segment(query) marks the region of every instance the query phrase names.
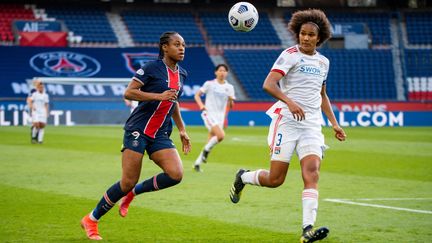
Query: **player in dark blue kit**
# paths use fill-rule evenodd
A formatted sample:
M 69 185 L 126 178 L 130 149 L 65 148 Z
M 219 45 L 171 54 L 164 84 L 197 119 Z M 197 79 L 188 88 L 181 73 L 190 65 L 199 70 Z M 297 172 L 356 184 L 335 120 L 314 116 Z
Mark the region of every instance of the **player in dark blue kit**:
M 191 145 L 180 113 L 180 109 L 177 99 L 181 94 L 183 85 L 188 73 L 176 63 L 183 60 L 185 52 L 185 43 L 182 37 L 176 32 L 165 32 L 160 38 L 159 44 L 160 56 L 159 60 L 149 62 L 139 69 L 128 86 L 124 95 L 126 99 L 140 101 L 138 106 L 129 117 L 124 127 L 124 136 L 122 152 L 122 175 L 121 180 L 110 187 L 103 196 L 93 211 L 81 220 L 81 224 L 86 232 L 88 238 L 94 240 L 101 240 L 98 230 L 98 220 L 107 212 L 123 197 L 124 198 L 120 206 L 120 215 L 124 217 L 127 213 L 128 207 L 134 196 L 142 193 L 160 190 L 176 185 L 183 179 L 183 168 L 181 159 L 170 137 L 172 130 L 172 117 L 179 131 L 182 144 L 182 151 L 186 154 L 190 151 Z M 163 172 L 137 184 L 140 174 L 144 150 L 148 155 L 163 171 Z

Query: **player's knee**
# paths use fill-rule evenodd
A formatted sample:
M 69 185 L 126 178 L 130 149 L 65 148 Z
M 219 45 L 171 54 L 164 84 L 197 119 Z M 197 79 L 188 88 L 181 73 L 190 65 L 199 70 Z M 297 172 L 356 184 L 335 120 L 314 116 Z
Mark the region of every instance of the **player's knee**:
M 284 183 L 285 178 L 283 177 L 278 177 L 276 178 L 269 178 L 269 183 L 268 187 L 274 188 L 278 187 Z
M 317 183 L 319 179 L 319 169 L 317 168 L 309 168 L 305 171 L 304 176 L 305 183 Z
M 225 134 L 220 134 L 222 135 L 217 135 L 217 138 L 218 142 L 224 141 L 223 140 L 225 136 L 223 135 Z
M 181 181 L 183 177 L 183 171 L 172 171 L 167 173 L 170 178 L 176 181 L 181 182 Z
M 127 192 L 133 189 L 134 188 L 138 181 L 137 179 L 131 178 L 123 178 L 121 182 L 121 187 L 123 191 Z

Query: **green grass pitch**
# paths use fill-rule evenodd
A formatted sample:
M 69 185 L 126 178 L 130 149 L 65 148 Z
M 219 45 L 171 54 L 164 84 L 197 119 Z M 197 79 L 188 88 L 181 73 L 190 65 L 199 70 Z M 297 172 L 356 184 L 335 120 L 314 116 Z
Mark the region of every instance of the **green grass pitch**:
M 182 155 L 185 173 L 182 183 L 173 188 L 141 195 L 133 202 L 127 218 L 120 218 L 117 206 L 102 219 L 99 227 L 102 237 L 109 242 L 298 242 L 301 230 L 301 198 L 302 184 L 297 157 L 293 160 L 284 185 L 275 189 L 246 186 L 241 200 L 236 206 L 229 201 L 228 193 L 237 168 L 268 168 L 267 127 L 228 127 L 226 139 L 212 151 L 202 174 L 192 171 L 192 165 L 207 137 L 205 127 L 187 127 L 193 146 L 193 152 L 187 156 Z M 327 143 L 330 147 L 321 166 L 319 207 L 317 225 L 330 227 L 331 231 L 325 242 L 430 242 L 432 235 L 432 128 L 345 128 L 349 139 L 342 143 L 333 138 L 330 128 L 324 128 Z M 46 129 L 44 145 L 30 144 L 29 127 L 0 127 L 0 242 L 86 242 L 86 237 L 79 225 L 81 217 L 92 210 L 106 189 L 121 177 L 120 149 L 123 132 L 121 126 L 103 127 L 50 127 Z M 146 158 L 144 162 L 140 181 L 160 172 L 159 168 Z M 178 134 L 176 130 L 172 137 L 179 146 Z M 328 199 L 344 199 L 338 203 Z

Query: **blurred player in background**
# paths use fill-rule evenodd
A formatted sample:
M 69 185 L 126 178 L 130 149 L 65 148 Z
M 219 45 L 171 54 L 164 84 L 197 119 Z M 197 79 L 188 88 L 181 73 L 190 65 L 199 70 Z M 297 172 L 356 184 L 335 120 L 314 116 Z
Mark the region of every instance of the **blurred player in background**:
M 138 105 L 139 103 L 140 102 L 133 100 L 124 99 L 125 105 L 130 108 L 130 109 L 131 114 Z
M 49 97 L 44 90 L 44 86 L 42 82 L 37 79 L 34 83 L 35 87 L 35 91 L 31 90 L 31 96 L 27 100 L 32 121 L 31 142 L 36 143 L 42 144 L 44 136 L 44 129 L 46 125 L 49 113 Z
M 298 44 L 283 51 L 275 62 L 264 82 L 263 89 L 278 100 L 266 113 L 273 119 L 269 128 L 268 141 L 271 151 L 271 159 L 270 170 L 261 170 L 252 171 L 241 169 L 237 172 L 235 180 L 229 195 L 234 204 L 240 200 L 241 192 L 246 184 L 268 187 L 273 188 L 282 185 L 285 179 L 293 153 L 296 152 L 300 161 L 304 188 L 302 193 L 303 219 L 301 242 L 311 242 L 325 238 L 330 231 L 325 227 L 314 229 L 318 206 L 318 188 L 319 170 L 325 147 L 323 135 L 321 131 L 322 110 L 331 123 L 337 139 L 344 142 L 346 135 L 344 130 L 340 127 L 334 115 L 329 98 L 326 93 L 326 80 L 329 68 L 329 60 L 315 50 L 315 49 L 331 37 L 329 20 L 321 10 L 303 10 L 293 14 L 289 24 L 289 29 L 295 34 Z
M 184 59 L 185 49 L 185 43 L 181 35 L 175 32 L 164 32 L 159 39 L 160 59 L 148 62 L 140 69 L 136 73 L 126 90 L 124 95 L 126 99 L 141 101 L 139 105 L 132 113 L 126 122 L 122 150 L 122 175 L 121 180 L 110 187 L 103 196 L 93 211 L 81 220 L 81 224 L 86 232 L 88 238 L 94 240 L 101 240 L 98 230 L 98 221 L 106 213 L 123 197 L 119 212 L 123 218 L 127 215 L 129 206 L 135 195 L 167 188 L 176 185 L 182 180 L 183 174 L 182 161 L 170 137 L 172 130 L 171 116 L 179 131 L 183 151 L 186 155 L 190 151 L 191 145 L 180 112 L 180 107 L 177 101 L 181 94 L 184 81 L 187 77 L 187 72 L 177 64 Z M 137 184 L 140 176 L 142 161 L 145 150 L 151 160 L 161 168 L 163 172 Z
M 31 127 L 30 134 L 32 143 L 35 143 L 33 142 L 37 140 L 36 139 L 33 135 L 33 125 L 31 117 L 32 115 L 32 106 L 31 97 L 34 92 L 36 92 L 36 88 L 41 81 L 38 79 L 34 79 L 36 80 L 33 80 L 31 89 L 30 90 L 26 99 L 27 107 L 28 107 L 29 117 L 28 121 L 32 124 Z M 36 135 L 37 137 L 37 134 Z
M 207 162 L 208 155 L 213 147 L 224 139 L 225 135 L 223 128 L 226 114 L 227 114 L 227 104 L 229 104 L 229 108 L 232 108 L 235 98 L 235 94 L 233 85 L 229 84 L 226 79 L 229 70 L 227 65 L 223 64 L 218 64 L 215 69 L 215 74 L 216 78 L 214 80 L 206 81 L 194 96 L 194 98 L 199 107 L 202 112 L 201 116 L 209 132 L 207 144 L 204 147 L 194 164 L 194 170 L 201 173 L 201 164 Z M 201 97 L 204 93 L 206 95 L 205 104 L 202 101 Z

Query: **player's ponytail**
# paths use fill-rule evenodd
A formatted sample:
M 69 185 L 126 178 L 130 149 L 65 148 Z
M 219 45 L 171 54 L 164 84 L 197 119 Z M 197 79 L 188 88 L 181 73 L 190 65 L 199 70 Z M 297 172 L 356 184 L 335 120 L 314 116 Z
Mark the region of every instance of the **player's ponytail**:
M 177 32 L 173 31 L 167 31 L 169 32 L 165 32 L 160 36 L 159 47 L 159 59 L 163 59 L 164 55 L 164 53 L 162 47 L 164 44 L 168 44 L 169 42 L 170 37 L 173 35 L 178 34 Z

